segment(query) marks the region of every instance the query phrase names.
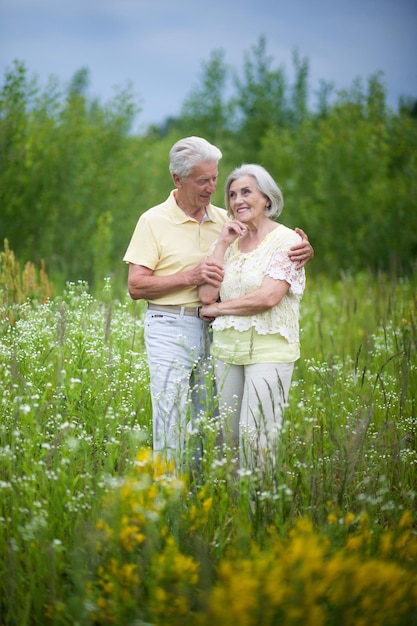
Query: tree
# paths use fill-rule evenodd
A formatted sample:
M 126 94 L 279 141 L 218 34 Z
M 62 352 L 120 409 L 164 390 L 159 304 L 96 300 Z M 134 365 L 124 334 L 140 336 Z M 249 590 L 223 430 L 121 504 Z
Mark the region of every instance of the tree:
M 188 95 L 183 104 L 181 110 L 180 128 L 183 134 L 190 134 L 203 136 L 215 144 L 220 143 L 225 135 L 232 125 L 230 104 L 226 102 L 226 92 L 229 73 L 229 67 L 224 63 L 224 50 L 216 50 L 211 53 L 209 62 L 203 63 L 200 78 L 200 85 Z
M 8 239 L 11 247 L 22 262 L 29 260 L 37 263 L 43 258 L 54 277 L 61 275 L 64 280 L 92 279 L 98 274 L 90 248 L 94 241 L 103 241 L 103 234 L 108 234 L 110 221 L 102 216 L 120 214 L 132 207 L 132 198 L 137 198 L 131 180 L 124 172 L 132 167 L 129 158 L 130 138 L 128 134 L 136 111 L 130 91 L 120 92 L 108 105 L 90 104 L 85 96 L 86 76 L 84 71 L 75 76 L 66 94 L 59 93 L 56 84 L 50 84 L 42 94 L 36 81 L 29 81 L 24 64 L 18 63 L 6 75 L 5 83 L 0 93 L 0 202 L 2 206 L 0 228 L 1 236 Z M 95 258 L 101 263 L 103 276 L 112 268 L 103 266 L 103 261 L 111 256 L 98 254 Z M 107 241 L 106 246 L 112 250 L 114 258 L 114 242 Z M 118 259 L 123 252 L 117 251 Z
M 243 79 L 235 74 L 235 85 L 237 93 L 234 103 L 239 123 L 239 148 L 242 155 L 242 160 L 256 161 L 263 138 L 270 129 L 276 130 L 284 127 L 288 124 L 289 118 L 288 96 L 287 91 L 288 87 L 284 69 L 272 69 L 273 58 L 266 54 L 266 39 L 262 36 L 257 45 L 252 48 L 250 52 L 245 54 L 243 73 Z
M 278 134 L 271 131 L 263 143 L 261 159 L 282 185 L 287 209 L 283 215 L 284 222 L 291 226 L 302 226 L 307 231 L 316 250 L 315 269 L 334 276 L 343 271 L 360 271 L 366 269 L 401 272 L 410 272 L 417 261 L 417 122 L 406 113 L 396 115 L 386 107 L 384 84 L 378 74 L 369 79 L 366 90 L 360 80 L 355 81 L 351 88 L 340 92 L 335 102 L 327 108 L 326 115 L 306 120 L 294 130 L 286 129 Z

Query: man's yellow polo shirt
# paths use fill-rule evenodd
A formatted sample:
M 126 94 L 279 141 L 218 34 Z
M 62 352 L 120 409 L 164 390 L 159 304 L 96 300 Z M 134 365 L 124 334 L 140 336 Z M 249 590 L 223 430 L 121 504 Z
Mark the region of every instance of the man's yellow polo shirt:
M 173 190 L 166 201 L 144 212 L 139 219 L 124 257 L 125 262 L 144 266 L 153 270 L 154 275 L 163 276 L 190 270 L 199 264 L 207 255 L 210 247 L 219 236 L 223 225 L 228 218 L 225 210 L 211 204 L 207 206 L 205 219 L 200 223 L 189 216 L 177 206 Z M 201 304 L 198 298 L 198 289 L 195 285 L 181 289 L 151 302 L 164 305 L 197 306 Z

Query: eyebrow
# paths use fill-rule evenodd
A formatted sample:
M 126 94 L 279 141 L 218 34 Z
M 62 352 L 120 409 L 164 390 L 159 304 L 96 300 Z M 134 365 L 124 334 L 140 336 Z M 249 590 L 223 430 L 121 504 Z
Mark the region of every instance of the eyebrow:
M 216 175 L 212 177 L 199 177 L 194 180 L 197 182 L 205 182 L 210 180 L 214 178 L 215 179 L 219 178 L 218 177 L 218 175 Z
M 247 185 L 235 190 L 230 188 L 229 191 L 230 193 L 234 193 L 238 191 L 244 191 L 248 190 L 250 191 L 254 189 L 248 185 Z

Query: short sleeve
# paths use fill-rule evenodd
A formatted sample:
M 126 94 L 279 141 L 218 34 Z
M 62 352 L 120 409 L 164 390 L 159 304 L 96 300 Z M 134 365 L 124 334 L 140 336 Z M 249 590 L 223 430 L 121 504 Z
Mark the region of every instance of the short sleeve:
M 150 223 L 144 213 L 139 219 L 123 259 L 126 262 L 147 267 L 153 270 L 156 268 L 160 254 L 158 243 Z
M 297 263 L 290 260 L 288 256 L 288 251 L 279 250 L 274 253 L 266 270 L 266 275 L 278 280 L 284 280 L 290 285 L 290 289 L 294 294 L 301 295 L 303 294 L 305 283 L 305 278 L 304 269 L 297 269 Z

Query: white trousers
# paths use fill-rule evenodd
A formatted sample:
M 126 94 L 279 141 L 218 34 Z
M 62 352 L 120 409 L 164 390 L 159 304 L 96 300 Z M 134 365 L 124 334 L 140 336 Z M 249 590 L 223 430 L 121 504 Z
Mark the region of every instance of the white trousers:
M 155 451 L 164 451 L 170 456 L 181 456 L 184 451 L 187 433 L 194 425 L 195 419 L 206 409 L 207 399 L 207 358 L 209 346 L 207 324 L 198 318 L 185 315 L 148 310 L 145 315 L 144 335 L 150 375 L 150 385 L 153 414 L 153 447 Z
M 225 442 L 234 450 L 239 452 L 239 462 L 241 468 L 263 463 L 264 458 L 274 449 L 282 424 L 284 409 L 287 402 L 294 367 L 294 363 L 269 363 L 246 365 L 231 365 L 216 359 L 215 364 L 217 391 L 219 399 L 219 413 L 224 422 L 223 430 Z

